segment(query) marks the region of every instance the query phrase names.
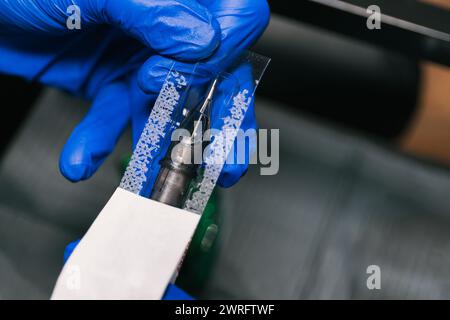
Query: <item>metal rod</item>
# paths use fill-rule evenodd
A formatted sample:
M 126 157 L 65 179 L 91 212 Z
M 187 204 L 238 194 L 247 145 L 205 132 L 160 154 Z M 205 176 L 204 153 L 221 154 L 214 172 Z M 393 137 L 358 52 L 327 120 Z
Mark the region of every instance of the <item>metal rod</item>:
M 390 49 L 412 57 L 429 60 L 450 66 L 450 11 L 414 0 L 305 0 L 296 2 L 296 10 L 292 10 L 292 0 L 277 0 L 270 3 L 273 11 L 289 17 L 358 39 Z M 369 14 L 366 9 L 371 5 L 378 5 L 381 10 L 381 30 L 369 30 L 366 25 Z

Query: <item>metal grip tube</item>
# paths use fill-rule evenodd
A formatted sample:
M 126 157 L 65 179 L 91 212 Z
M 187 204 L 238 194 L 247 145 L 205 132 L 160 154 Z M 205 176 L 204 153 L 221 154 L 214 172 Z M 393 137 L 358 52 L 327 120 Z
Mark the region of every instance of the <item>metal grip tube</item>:
M 196 170 L 196 166 L 192 165 L 175 164 L 169 160 L 164 160 L 161 164 L 162 166 L 154 187 L 151 197 L 151 199 L 176 207 L 182 207 L 183 201 L 189 187 L 191 181 L 195 175 Z

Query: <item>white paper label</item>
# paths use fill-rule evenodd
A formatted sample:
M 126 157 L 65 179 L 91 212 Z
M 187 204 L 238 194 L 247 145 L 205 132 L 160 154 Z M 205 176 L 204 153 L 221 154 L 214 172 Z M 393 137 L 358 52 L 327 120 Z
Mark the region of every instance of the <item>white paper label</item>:
M 144 198 L 128 191 L 118 188 L 92 225 L 62 270 L 52 295 L 52 299 L 161 299 L 191 239 L 200 219 L 199 215 Z

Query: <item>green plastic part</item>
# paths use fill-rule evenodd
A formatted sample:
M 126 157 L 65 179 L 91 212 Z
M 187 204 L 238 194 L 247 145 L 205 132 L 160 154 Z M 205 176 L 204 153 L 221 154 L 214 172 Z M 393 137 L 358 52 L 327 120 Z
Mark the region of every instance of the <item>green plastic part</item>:
M 219 197 L 217 192 L 214 191 L 207 205 L 194 235 L 189 248 L 178 277 L 176 283 L 179 287 L 195 296 L 200 296 L 203 288 L 211 273 L 218 250 L 218 243 L 217 239 L 220 231 L 219 214 L 218 210 L 219 206 Z
M 177 280 L 176 284 L 189 293 L 197 296 L 201 294 L 202 289 L 209 276 L 213 266 L 218 249 L 217 239 L 219 235 L 220 227 L 218 210 L 219 208 L 219 198 L 218 194 L 215 190 L 210 199 L 200 220 L 189 247 Z M 121 159 L 119 171 L 124 174 L 131 159 L 131 155 L 124 155 Z

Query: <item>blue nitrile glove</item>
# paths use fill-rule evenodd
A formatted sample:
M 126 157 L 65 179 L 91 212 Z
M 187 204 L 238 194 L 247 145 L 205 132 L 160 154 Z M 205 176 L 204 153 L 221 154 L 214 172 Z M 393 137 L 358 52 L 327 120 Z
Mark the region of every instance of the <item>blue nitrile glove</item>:
M 219 61 L 233 53 L 239 52 L 247 48 L 260 36 L 268 21 L 268 7 L 265 0 L 139 0 L 110 1 L 106 0 L 32 0 L 14 1 L 0 0 L 0 72 L 16 75 L 60 88 L 92 100 L 92 108 L 84 119 L 75 129 L 63 150 L 60 160 L 61 173 L 73 182 L 89 178 L 98 168 L 112 151 L 127 123 L 132 119 L 134 145 L 138 139 L 165 76 L 152 77 L 156 70 L 152 68 L 158 63 L 174 59 L 187 62 L 205 61 L 206 68 L 216 66 Z M 219 184 L 225 186 L 233 185 L 245 171 L 248 165 L 233 165 L 225 168 Z M 81 10 L 81 30 L 67 30 L 66 20 L 74 11 L 67 13 L 67 7 L 77 5 Z M 242 128 L 257 127 L 252 110 Z
M 162 300 L 194 300 L 191 296 L 176 286 L 172 284 L 169 284 L 163 297 Z M 65 264 L 77 246 L 81 240 L 77 240 L 73 242 L 66 246 L 64 253 L 64 262 Z
M 206 6 L 218 22 L 222 31 L 221 44 L 217 50 L 208 58 L 202 61 L 200 66 L 196 70 L 208 71 L 213 74 L 217 73 L 218 69 L 227 67 L 232 62 L 234 58 L 240 55 L 258 39 L 265 29 L 269 21 L 270 13 L 266 0 L 197 0 L 201 4 Z M 153 95 L 160 89 L 159 83 L 163 82 L 166 76 L 166 70 L 172 63 L 171 58 L 155 55 L 148 60 L 140 70 L 138 80 L 140 88 L 146 93 Z M 225 164 L 218 183 L 221 187 L 229 187 L 236 183 L 247 170 L 252 149 L 255 145 L 257 139 L 252 139 L 253 144 L 250 146 L 250 150 L 246 149 L 245 164 Z M 219 130 L 222 126 L 224 116 L 229 115 L 221 102 L 235 83 L 231 81 L 225 81 L 216 92 L 212 115 L 212 127 Z M 242 65 L 232 72 L 232 76 L 240 82 L 240 90 L 247 89 L 252 93 L 253 85 L 252 71 L 250 65 Z M 257 129 L 253 100 L 241 126 L 241 130 Z M 133 120 L 133 127 L 136 134 L 141 132 L 144 125 L 146 117 L 140 117 Z M 177 69 L 188 72 L 193 69 L 187 62 L 184 70 L 182 64 L 177 64 Z M 149 110 L 144 110 L 145 114 L 148 115 Z M 238 150 L 235 145 L 234 152 Z M 160 68 L 162 64 L 166 68 Z

